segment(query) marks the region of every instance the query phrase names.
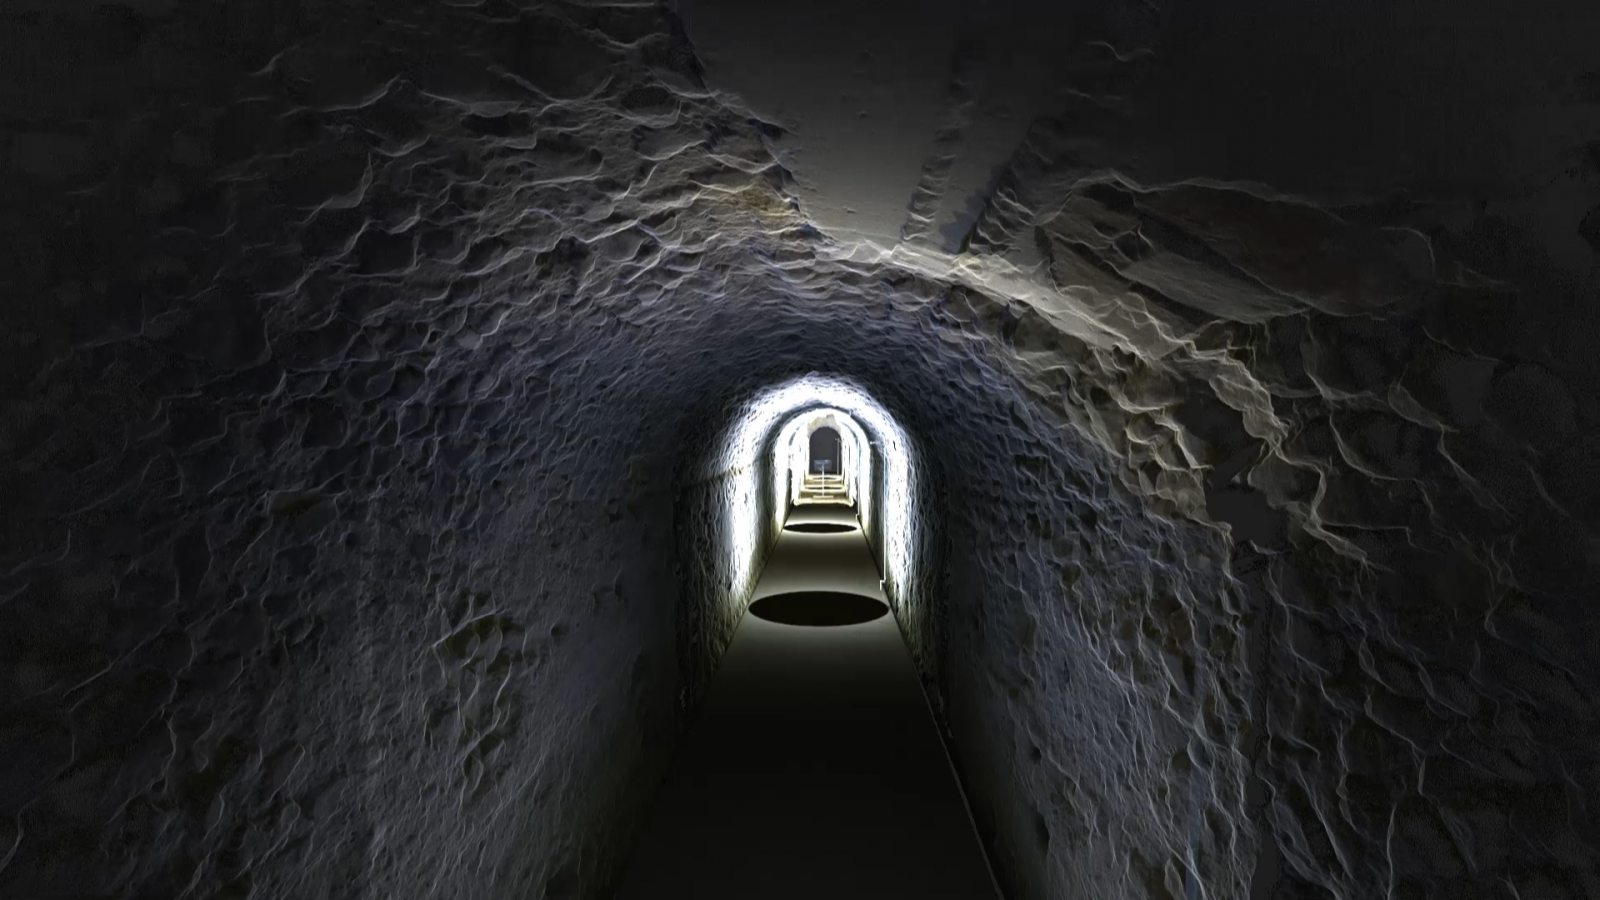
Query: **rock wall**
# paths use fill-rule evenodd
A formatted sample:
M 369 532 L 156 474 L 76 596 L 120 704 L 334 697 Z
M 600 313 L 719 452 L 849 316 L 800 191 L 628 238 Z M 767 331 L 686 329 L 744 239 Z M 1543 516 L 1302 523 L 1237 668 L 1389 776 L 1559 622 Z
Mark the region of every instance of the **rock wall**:
M 772 435 L 763 435 L 768 452 L 758 453 L 752 462 L 728 453 L 729 437 L 738 422 L 750 414 L 748 398 L 717 416 L 697 420 L 703 433 L 680 438 L 678 486 L 674 506 L 680 588 L 677 626 L 679 705 L 686 712 L 697 706 L 715 673 L 717 663 L 731 641 L 770 552 L 779 536 L 771 491 L 773 460 L 770 449 Z M 743 528 L 755 531 L 748 541 L 735 534 Z
M 702 99 L 699 123 L 673 122 L 661 80 L 693 78 L 669 24 L 652 10 L 571 10 L 585 22 L 467 10 L 262 7 L 8 11 L 6 282 L 16 290 L 5 328 L 3 643 L 0 891 L 10 896 L 340 895 L 581 896 L 604 885 L 680 725 L 673 481 L 685 411 L 710 383 L 734 397 L 752 387 L 726 375 L 766 350 L 760 339 L 709 363 L 701 349 L 763 327 L 758 309 L 725 339 L 714 309 L 661 302 L 686 280 L 714 290 L 718 272 L 696 264 L 722 223 L 685 212 L 699 200 L 731 217 L 763 212 L 705 184 L 736 170 L 710 157 L 759 146 L 760 133 Z M 591 215 L 650 182 L 651 154 L 670 169 L 635 213 Z M 613 97 L 567 107 L 551 99 L 612 78 Z M 592 65 L 545 68 L 551 40 Z M 576 131 L 594 107 L 612 125 Z
M 1367 22 L 1125 8 L 1083 15 L 1082 42 L 1063 49 L 1070 108 L 1035 123 L 964 239 L 960 267 L 901 257 L 853 262 L 808 224 L 774 151 L 792 137 L 708 90 L 674 18 L 636 4 L 12 4 L 0 29 L 0 151 L 10 163 L 0 210 L 5 325 L 0 337 L 0 893 L 9 896 L 591 896 L 603 893 L 728 624 L 704 616 L 716 483 L 685 478 L 745 398 L 809 370 L 853 378 L 918 439 L 924 568 L 896 609 L 947 729 L 1003 881 L 1015 896 L 1580 897 L 1598 894 L 1596 667 L 1597 387 L 1592 71 L 1567 69 L 1575 38 L 1534 22 L 1546 51 L 1476 52 L 1521 20 L 1487 15 L 1462 26 L 1458 63 L 1409 82 L 1399 53 L 1379 54 L 1322 122 L 1262 72 L 1331 33 L 1356 42 Z M 1384 27 L 1427 48 L 1432 19 L 1408 7 Z M 1380 146 L 1370 139 L 1414 112 L 1431 124 Z M 1220 79 L 1209 108 L 1191 105 L 1196 72 Z M 1424 83 L 1447 101 L 1375 87 Z M 1230 56 L 1220 31 L 1261 51 Z
M 1420 3 L 1381 21 L 1362 10 L 1225 10 L 1221 5 L 1147 14 L 1132 34 L 1126 16 L 1086 17 L 1085 43 L 1067 57 L 1083 90 L 1059 117 L 1037 121 L 967 241 L 972 250 L 1044 266 L 1057 288 L 1119 337 L 1113 349 L 1062 338 L 1048 310 L 979 312 L 1006 346 L 996 352 L 1037 398 L 1114 454 L 1118 481 L 1164 514 L 1226 524 L 1233 581 L 1206 600 L 1236 611 L 1251 683 L 1227 728 L 1255 761 L 1247 805 L 1263 839 L 1251 896 L 1581 897 L 1600 890 L 1592 863 L 1600 836 L 1590 823 L 1596 780 L 1595 621 L 1583 603 L 1599 584 L 1590 454 L 1600 420 L 1593 403 L 1597 278 L 1586 210 L 1600 200 L 1600 171 L 1591 157 L 1600 116 L 1570 30 L 1595 21 L 1572 7 L 1502 41 L 1517 16 L 1508 6 L 1483 10 L 1444 44 L 1425 37 L 1450 12 Z M 1179 846 L 1164 890 L 1188 893 Z M 1218 656 L 1196 633 L 1188 656 Z M 1332 50 L 1364 65 L 1342 76 Z M 1271 91 L 1210 88 L 1276 81 Z M 1050 849 L 1024 855 L 1041 869 Z
M 880 290 L 877 273 L 842 269 L 793 275 L 779 264 L 809 241 L 762 144 L 769 131 L 693 90 L 689 59 L 658 12 L 633 8 L 518 14 L 526 40 L 552 35 L 605 69 L 518 67 L 502 14 L 452 8 L 295 11 L 280 7 L 134 13 L 24 12 L 7 43 L 32 60 L 32 93 L 8 94 L 7 276 L 19 302 L 7 309 L 3 598 L 5 779 L 0 799 L 0 890 L 18 896 L 305 895 L 588 896 L 604 888 L 682 723 L 698 646 L 680 644 L 679 544 L 674 473 L 742 396 L 811 368 L 848 372 L 904 407 L 930 376 L 900 363 L 926 354 L 925 293 Z M 123 49 L 76 70 L 48 70 L 105 29 Z M 604 93 L 570 102 L 573 77 Z
M 948 361 L 943 395 L 926 401 L 962 411 L 961 431 L 931 445 L 940 460 L 937 536 L 928 602 L 899 615 L 969 794 L 978 825 L 1009 897 L 1184 896 L 1193 886 L 1217 897 L 1247 893 L 1256 856 L 1257 832 L 1247 811 L 1248 743 L 1236 724 L 1248 718 L 1254 683 L 1247 654 L 1252 626 L 1227 571 L 1228 544 L 1215 529 L 1153 513 L 1116 478 L 1116 459 L 1037 397 L 1003 361 L 1016 351 L 1003 334 L 1004 309 L 957 290 L 929 309 L 947 344 L 960 343 L 967 352 Z

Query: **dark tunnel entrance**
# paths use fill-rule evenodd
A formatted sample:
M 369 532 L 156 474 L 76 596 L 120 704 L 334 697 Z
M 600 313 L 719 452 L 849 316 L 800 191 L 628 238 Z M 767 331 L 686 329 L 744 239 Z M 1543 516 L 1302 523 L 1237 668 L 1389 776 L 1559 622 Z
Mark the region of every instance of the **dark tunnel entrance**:
M 828 426 L 823 426 L 812 432 L 809 438 L 809 452 L 810 464 L 807 470 L 813 474 L 837 474 L 841 472 L 842 452 L 842 440 L 838 431 Z

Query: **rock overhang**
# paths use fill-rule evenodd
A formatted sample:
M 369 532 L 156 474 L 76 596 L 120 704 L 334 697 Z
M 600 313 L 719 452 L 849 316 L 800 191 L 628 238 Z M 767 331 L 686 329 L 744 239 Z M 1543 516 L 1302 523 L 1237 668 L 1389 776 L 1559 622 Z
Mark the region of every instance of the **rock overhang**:
M 7 532 L 7 589 L 17 635 L 80 607 L 50 606 L 38 585 L 86 604 L 118 584 L 116 597 L 173 597 L 207 624 L 176 622 L 195 646 L 251 650 L 257 627 L 280 636 L 310 675 L 317 645 L 350 649 L 384 631 L 312 599 L 362 571 L 355 547 L 381 533 L 409 554 L 393 562 L 446 597 L 493 582 L 502 606 L 438 600 L 453 691 L 499 671 L 469 647 L 504 647 L 513 635 L 528 673 L 572 647 L 647 673 L 661 649 L 612 612 L 646 588 L 614 579 L 625 553 L 656 562 L 637 517 L 660 517 L 669 468 L 650 448 L 715 418 L 720 404 L 818 364 L 862 379 L 945 466 L 987 474 L 946 499 L 987 533 L 963 531 L 951 579 L 980 601 L 939 608 L 910 625 L 920 663 L 969 703 L 967 754 L 1034 787 L 993 782 L 996 839 L 1014 848 L 1021 882 L 1101 890 L 1189 839 L 1144 830 L 1131 854 L 1067 875 L 1050 861 L 1096 827 L 1076 807 L 1139 807 L 1051 718 L 1103 686 L 1106 697 L 1136 703 L 1081 672 L 1048 674 L 1053 640 L 1150 693 L 1139 714 L 1182 702 L 1206 619 L 1293 651 L 1227 670 L 1218 694 L 1255 697 L 1205 736 L 1220 772 L 1246 718 L 1280 747 L 1260 757 L 1271 794 L 1284 799 L 1257 828 L 1296 878 L 1358 896 L 1386 852 L 1361 816 L 1384 809 L 1385 785 L 1359 811 L 1333 810 L 1338 766 L 1293 758 L 1292 740 L 1441 747 L 1428 771 L 1451 774 L 1451 758 L 1490 759 L 1506 736 L 1473 719 L 1473 743 L 1438 737 L 1471 717 L 1474 693 L 1519 706 L 1528 728 L 1580 773 L 1585 754 L 1542 719 L 1550 704 L 1591 725 L 1593 713 L 1560 686 L 1592 679 L 1573 605 L 1594 581 L 1594 340 L 1583 203 L 1593 203 L 1582 125 L 1595 113 L 1571 49 L 1584 30 L 1458 57 L 1490 61 L 1458 84 L 1376 98 L 1366 131 L 1382 133 L 1432 92 L 1444 98 L 1407 133 L 1441 137 L 1404 163 L 1404 143 L 1364 149 L 1352 93 L 1322 113 L 1284 88 L 1198 91 L 1188 80 L 1264 85 L 1257 70 L 1289 50 L 1222 60 L 1221 28 L 1265 48 L 1278 29 L 1348 35 L 1360 17 L 1352 10 L 1294 21 L 1195 8 L 1168 18 L 1139 3 L 1093 10 L 1061 56 L 1074 79 L 1060 108 L 1035 115 L 994 178 L 966 151 L 989 127 L 969 123 L 950 145 L 873 161 L 894 168 L 876 208 L 904 208 L 857 235 L 814 210 L 848 201 L 784 142 L 805 143 L 805 128 L 788 133 L 707 86 L 681 31 L 657 10 L 633 4 L 395 10 L 377 23 L 318 12 L 316 26 L 268 13 L 208 48 L 182 43 L 212 26 L 177 18 L 149 47 L 172 41 L 236 92 L 141 68 L 88 83 L 58 72 L 59 110 L 18 96 L 37 127 L 13 142 L 17 198 L 41 200 L 41 228 L 15 235 L 24 290 L 51 288 L 17 310 L 16 353 L 2 365 L 37 391 L 8 409 L 8 483 L 33 515 Z M 124 138 L 150 158 L 118 169 L 119 144 L 83 133 L 73 102 L 143 106 L 177 123 L 170 139 L 131 126 Z M 1393 804 L 1419 866 L 1411 883 L 1444 883 L 1450 856 L 1424 852 L 1452 806 L 1475 806 L 1468 782 L 1445 783 L 1438 810 Z M 1227 524 L 1236 580 L 1208 581 L 1206 563 L 1172 564 L 1170 545 L 1223 557 L 1195 536 L 1111 500 L 1119 491 L 1172 520 Z M 104 642 L 73 658 L 160 665 L 183 656 L 154 638 L 171 623 L 132 618 L 130 643 Z M 530 537 L 519 562 L 543 589 L 593 609 L 518 593 L 511 578 L 483 575 L 516 530 Z M 1025 763 L 1030 742 L 1041 759 L 1072 760 L 1078 800 L 1050 805 L 1051 784 Z M 457 729 L 480 775 L 505 731 Z M 1349 868 L 1323 868 L 1300 825 L 1334 835 Z M 1223 891 L 1249 879 L 1249 861 L 1229 850 L 1207 881 Z M 561 719 L 563 693 L 531 674 L 520 697 Z M 1343 671 L 1355 685 L 1324 704 L 1296 686 Z M 102 682 L 139 705 L 149 675 L 115 669 Z M 76 669 L 29 669 L 36 705 Z M 1161 579 L 1209 585 L 1251 625 Z M 1512 851 L 1518 866 L 1560 869 L 1536 840 Z M 74 218 L 44 200 L 67 182 L 95 188 L 78 192 Z M 152 526 L 142 538 L 107 517 L 131 503 Z M 1541 123 L 1539 140 L 1510 155 L 1505 130 Z M 196 685 L 228 684 L 226 659 L 193 668 Z M 559 516 L 619 542 L 587 551 Z M 1461 48 L 1492 36 L 1505 17 L 1474 18 Z M 1357 81 L 1408 71 L 1388 49 Z M 1323 97 L 1338 86 L 1287 67 L 1288 81 Z M 1020 754 L 991 756 L 974 734 L 1000 733 Z M 312 741 L 314 763 L 331 772 L 344 749 Z M 1396 15 L 1406 35 L 1429 23 L 1422 6 Z M 227 590 L 269 598 L 219 614 Z M 1150 782 L 1194 789 L 1142 757 Z M 81 719 L 101 743 L 116 732 L 109 719 Z M 395 524 L 374 524 L 365 510 L 392 502 Z M 1430 639 L 1447 632 L 1484 664 Z M 979 209 L 954 214 L 981 181 Z

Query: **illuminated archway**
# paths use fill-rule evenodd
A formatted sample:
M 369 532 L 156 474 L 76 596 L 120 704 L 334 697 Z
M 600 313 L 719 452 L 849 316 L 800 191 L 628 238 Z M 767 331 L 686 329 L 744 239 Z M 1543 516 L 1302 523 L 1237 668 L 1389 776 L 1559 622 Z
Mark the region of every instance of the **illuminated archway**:
M 724 492 L 728 559 L 731 582 L 727 600 L 742 607 L 751 595 L 765 554 L 780 530 L 789 506 L 789 489 L 796 436 L 804 440 L 808 420 L 832 415 L 843 426 L 856 474 L 853 490 L 861 523 L 879 560 L 886 592 L 893 602 L 917 565 L 913 525 L 917 519 L 911 439 L 887 409 L 855 382 L 844 378 L 811 374 L 765 389 L 746 402 L 727 431 L 719 456 L 720 468 L 734 479 Z
M 870 508 L 872 479 L 872 443 L 863 429 L 848 413 L 835 407 L 819 407 L 795 415 L 782 426 L 774 445 L 774 476 L 775 480 L 774 511 L 781 526 L 785 510 L 778 508 L 784 504 L 791 506 L 801 502 L 800 487 L 808 470 L 809 436 L 820 428 L 831 427 L 840 433 L 843 458 L 839 473 L 843 478 L 847 501 Z

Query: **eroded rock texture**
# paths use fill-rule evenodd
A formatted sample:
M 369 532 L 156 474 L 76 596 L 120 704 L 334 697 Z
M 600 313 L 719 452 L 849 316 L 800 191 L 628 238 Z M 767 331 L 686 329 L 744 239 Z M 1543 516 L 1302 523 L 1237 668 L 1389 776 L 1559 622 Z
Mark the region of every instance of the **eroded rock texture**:
M 638 3 L 178 4 L 12 4 L 0 38 L 6 177 L 0 583 L 0 895 L 22 897 L 591 896 L 606 888 L 730 625 L 706 587 L 723 583 L 713 483 L 690 474 L 733 414 L 762 387 L 814 369 L 855 378 L 892 412 L 924 452 L 925 569 L 896 609 L 945 725 L 1002 880 L 1015 897 L 1580 897 L 1600 895 L 1594 596 L 1600 504 L 1594 129 L 1600 105 L 1594 72 L 1540 70 L 1539 153 L 1471 141 L 1471 106 L 1436 105 L 1465 148 L 1400 166 L 1352 134 L 1345 169 L 1315 176 L 1244 139 L 1262 119 L 1213 121 L 1216 142 L 1175 145 L 1158 123 L 1181 121 L 1176 72 L 1214 71 L 1217 92 L 1247 81 L 1197 48 L 1208 27 L 1258 34 L 1272 25 L 1159 14 L 1139 3 L 1086 15 L 1068 48 L 1069 107 L 1035 121 L 964 236 L 959 266 L 927 255 L 850 262 L 808 222 L 778 155 L 790 137 L 709 88 L 673 15 Z M 1521 110 L 1508 87 L 1484 101 L 1485 117 Z M 1408 14 L 1394 18 L 1400 43 L 1429 33 Z

